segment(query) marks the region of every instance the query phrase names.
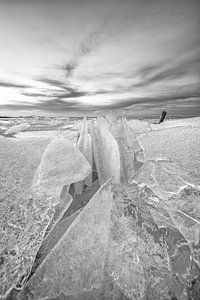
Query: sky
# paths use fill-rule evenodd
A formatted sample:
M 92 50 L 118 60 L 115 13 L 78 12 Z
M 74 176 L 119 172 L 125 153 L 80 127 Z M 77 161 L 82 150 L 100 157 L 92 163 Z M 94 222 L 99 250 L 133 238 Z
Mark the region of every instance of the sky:
M 154 118 L 160 115 L 162 110 L 166 110 L 171 117 L 185 117 L 200 116 L 200 0 L 44 0 L 0 0 L 0 115 L 66 115 L 70 116 L 83 115 L 99 115 L 111 112 L 117 115 Z

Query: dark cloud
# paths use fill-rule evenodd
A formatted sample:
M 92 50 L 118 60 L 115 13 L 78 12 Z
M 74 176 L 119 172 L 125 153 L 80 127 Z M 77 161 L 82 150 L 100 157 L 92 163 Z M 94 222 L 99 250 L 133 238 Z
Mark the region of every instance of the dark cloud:
M 89 95 L 90 94 L 86 92 L 82 90 L 81 90 L 77 87 L 73 86 L 69 84 L 68 85 L 66 84 L 62 81 L 51 79 L 50 79 L 43 77 L 39 77 L 41 78 L 37 78 L 36 80 L 49 85 L 52 87 L 55 87 L 55 90 L 49 89 L 50 96 L 49 97 L 64 99 L 67 98 L 76 98 L 81 97 L 87 95 Z
M 44 101 L 40 101 L 34 104 L 30 105 L 22 103 L 14 104 L 1 105 L 2 110 L 3 109 L 10 110 L 15 110 L 19 111 L 22 110 L 26 110 L 30 112 L 33 111 L 38 110 L 46 112 L 56 112 L 54 113 L 61 112 L 65 112 L 73 110 L 78 110 L 80 103 L 72 101 L 66 101 L 59 99 L 52 99 L 50 100 Z
M 66 87 L 64 82 L 59 80 L 51 79 L 44 77 L 38 77 L 33 79 L 35 79 L 35 80 L 49 85 L 49 86 L 61 89 L 64 89 L 65 91 Z
M 70 98 L 78 98 L 83 96 L 88 95 L 88 93 L 83 91 L 75 90 L 75 89 L 70 91 L 67 93 L 63 93 L 56 96 L 61 99 Z
M 138 83 L 133 85 L 135 87 L 142 87 L 146 86 L 162 81 L 179 79 L 191 74 L 200 77 L 200 50 L 199 52 L 193 55 L 188 58 L 183 59 L 177 62 L 165 62 L 153 65 L 150 65 L 142 68 L 135 74 L 142 80 Z
M 65 113 L 75 111 L 79 112 L 84 111 L 92 112 L 100 108 L 103 110 L 110 110 L 114 109 L 124 111 L 132 111 L 141 109 L 141 113 L 145 109 L 150 111 L 155 108 L 159 109 L 164 108 L 168 111 L 168 109 L 172 111 L 174 106 L 176 113 L 178 110 L 183 111 L 188 107 L 192 113 L 196 116 L 200 114 L 199 108 L 200 102 L 200 90 L 198 89 L 198 85 L 189 85 L 181 89 L 175 89 L 169 93 L 169 92 L 149 97 L 131 97 L 124 99 L 120 99 L 113 101 L 108 104 L 96 105 L 86 105 L 79 100 L 74 101 L 74 98 L 68 99 L 68 94 L 65 101 L 61 93 L 61 95 L 52 99 L 41 101 L 37 103 L 30 106 L 23 103 L 20 105 L 11 104 L 7 105 L 1 105 L 2 109 L 21 110 L 25 110 L 29 111 L 34 110 L 59 113 Z
M 22 84 L 15 83 L 6 81 L 1 81 L 0 79 L 0 87 L 15 88 L 28 88 L 32 87 L 30 85 Z
M 25 92 L 20 93 L 25 96 L 32 97 L 49 97 L 49 95 L 42 93 L 37 93 Z

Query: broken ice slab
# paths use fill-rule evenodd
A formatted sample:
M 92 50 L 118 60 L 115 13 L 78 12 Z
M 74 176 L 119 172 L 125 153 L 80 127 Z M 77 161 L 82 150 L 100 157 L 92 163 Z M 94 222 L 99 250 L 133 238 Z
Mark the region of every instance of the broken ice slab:
M 41 227 L 45 227 L 48 222 L 48 218 L 40 216 L 33 204 L 33 197 L 31 189 L 35 173 L 40 163 L 43 154 L 50 141 L 49 139 L 29 139 L 23 140 L 0 138 L 0 224 L 0 247 L 1 251 L 0 256 L 1 265 L 0 274 L 0 297 L 5 295 L 16 285 L 20 278 L 31 266 L 35 253 L 35 246 L 33 245 L 34 235 L 40 235 L 39 231 Z
M 80 135 L 77 143 L 77 147 L 82 153 L 84 146 L 84 141 L 88 133 L 88 123 L 86 117 L 84 117 L 83 120 L 82 125 L 80 131 Z
M 36 272 L 30 279 L 20 294 L 19 299 L 46 299 L 55 297 L 62 294 L 65 295 L 75 295 L 91 289 L 97 288 L 102 285 L 103 281 L 104 264 L 105 260 L 109 230 L 110 220 L 110 213 L 112 206 L 112 194 L 110 180 L 102 186 L 75 220 L 53 249 L 38 268 Z
M 197 186 L 197 181 L 195 177 L 189 174 L 178 164 L 172 161 L 164 160 L 158 160 L 156 161 L 146 161 L 136 173 L 130 181 L 135 182 L 141 185 L 146 185 L 152 189 L 156 195 L 160 197 L 161 199 L 166 200 L 174 194 L 176 194 L 182 189 L 188 185 Z
M 108 253 L 105 265 L 105 270 L 108 277 L 112 279 L 113 285 L 112 290 L 118 287 L 128 299 L 146 299 L 146 298 L 159 300 L 162 299 L 168 299 L 169 293 L 176 295 L 178 300 L 182 295 L 182 287 L 175 285 L 173 275 L 170 269 L 169 263 L 168 250 L 165 243 L 162 242 L 164 238 L 164 232 L 158 228 L 153 220 L 146 204 L 146 200 L 154 193 L 149 189 L 141 189 L 135 185 L 134 190 L 127 186 L 125 192 L 126 198 L 122 199 L 125 196 L 115 195 L 116 205 L 118 209 L 111 211 L 111 221 L 110 236 L 108 244 Z M 125 200 L 127 204 L 127 207 L 123 205 Z M 116 299 L 107 297 L 106 299 Z M 106 282 L 109 280 L 106 277 Z
M 155 208 L 155 207 L 150 209 L 151 213 L 152 216 L 154 220 L 158 227 L 159 228 L 175 227 L 176 229 L 176 226 L 173 221 L 171 217 L 167 211 L 161 208 Z
M 32 269 L 31 272 L 33 274 L 35 273 L 36 269 L 50 252 L 53 248 L 58 242 L 63 235 L 68 229 L 69 227 L 76 218 L 80 213 L 82 209 L 78 209 L 78 210 L 68 217 L 62 220 L 56 224 L 53 228 L 48 234 L 43 241 L 41 246 L 36 256 L 36 258 Z
M 6 192 L 9 194 L 10 191 L 18 186 L 22 188 L 25 192 L 29 192 L 32 186 L 33 179 L 36 171 L 40 163 L 42 155 L 47 147 L 51 140 L 47 138 L 28 138 L 23 140 L 13 139 L 7 139 L 0 136 L 0 164 L 1 180 L 1 184 L 3 189 L 0 196 L 3 198 Z
M 190 186 L 188 186 L 183 189 L 176 195 L 169 198 L 165 206 L 168 212 L 176 226 L 189 243 L 193 243 L 195 245 L 199 244 L 200 238 L 200 205 L 199 203 L 200 191 Z
M 63 186 L 66 185 L 83 180 L 86 177 L 92 172 L 91 167 L 81 152 L 64 138 L 57 138 L 52 141 L 48 147 L 44 154 L 37 172 L 34 185 L 35 200 L 35 204 L 38 208 L 46 204 L 46 210 L 48 206 L 55 205 L 58 203 L 61 191 Z M 43 201 L 41 202 L 40 198 L 43 198 Z
M 147 161 L 141 166 L 133 177 L 129 179 L 130 183 L 138 182 L 137 183 L 137 184 L 142 185 L 146 185 L 151 188 L 155 187 L 156 185 L 155 179 L 152 175 L 153 170 L 156 162 L 152 161 L 148 160 L 150 161 Z
M 181 212 L 193 219 L 200 224 L 200 190 L 198 190 L 190 186 L 188 186 L 183 189 L 176 195 L 173 196 L 169 198 L 167 204 L 170 208 Z
M 88 133 L 88 123 L 86 117 L 84 117 L 83 120 L 82 126 L 80 131 L 80 135 L 77 143 L 77 147 L 83 154 L 86 158 L 92 167 L 92 155 L 91 140 L 90 136 Z M 82 194 L 82 193 L 84 189 L 85 181 L 82 181 L 75 183 L 75 193 L 78 194 Z M 91 181 L 92 175 L 92 171 L 91 174 L 89 176 L 89 181 Z
M 127 121 L 127 120 L 123 118 L 117 122 L 116 130 L 117 132 L 117 136 L 124 139 L 124 142 L 127 147 L 132 148 L 135 153 L 140 150 L 141 150 L 141 148 L 137 140 L 136 135 L 134 131 Z
M 176 211 L 170 208 L 169 210 L 168 208 L 168 212 L 177 228 L 185 238 L 189 244 L 194 245 L 198 245 L 200 241 L 200 225 L 196 220 L 192 218 L 180 211 Z M 200 264 L 200 260 L 198 263 Z
M 107 179 L 103 163 L 104 159 L 103 150 L 102 152 L 103 147 L 103 143 L 101 137 L 100 132 L 96 125 L 94 121 L 92 120 L 90 124 L 90 131 L 92 140 L 92 144 L 94 161 L 96 166 L 98 177 L 98 178 L 100 185 L 101 185 L 106 182 Z
M 92 168 L 93 166 L 93 158 L 92 141 L 90 133 L 89 135 L 88 133 L 84 142 L 84 146 L 83 153 L 85 157 L 91 166 Z M 92 186 L 93 175 L 91 171 L 91 174 L 87 176 L 85 180 L 85 184 L 88 186 Z
M 160 188 L 162 190 L 166 192 L 173 193 L 177 193 L 179 190 L 187 185 L 188 184 L 175 173 L 169 171 L 163 166 L 162 162 L 157 161 L 153 169 L 152 174 L 154 178 L 156 183 Z M 167 165 L 167 163 L 164 164 Z
M 1 193 L 1 214 L 0 223 L 1 236 L 0 240 L 1 246 L 1 259 L 2 263 L 0 276 L 1 274 L 0 294 L 4 295 L 8 293 L 10 289 L 16 285 L 21 286 L 28 275 L 32 266 L 35 256 L 42 242 L 46 230 L 55 212 L 54 207 L 59 203 L 60 197 L 60 193 L 64 184 L 68 185 L 73 182 L 84 178 L 90 173 L 91 167 L 82 154 L 72 145 L 65 139 L 58 139 L 54 140 L 49 144 L 49 139 L 43 139 L 9 140 L 2 137 L 0 147 L 1 181 L 0 185 Z M 53 221 L 54 222 L 57 217 L 61 215 L 63 206 L 61 204 Z M 63 208 L 66 209 L 66 204 Z
M 120 157 L 119 148 L 117 142 L 109 130 L 108 125 L 104 118 L 98 118 L 97 123 L 97 131 L 100 135 L 99 139 L 101 140 L 101 144 L 97 146 L 99 148 L 98 151 L 102 151 L 103 155 L 103 162 L 102 160 L 103 166 L 103 171 L 105 175 L 106 180 L 111 177 L 112 177 L 113 183 L 118 184 L 120 183 Z M 102 148 L 99 147 L 102 145 Z
M 135 119 L 133 120 L 128 121 L 128 124 L 136 134 L 147 132 L 151 130 L 151 127 L 149 122 Z
M 135 168 L 134 164 L 135 160 L 134 152 L 130 150 L 131 149 L 126 147 L 121 139 L 117 139 L 120 155 L 120 180 L 121 182 L 125 182 L 127 183 L 130 177 L 133 176 L 135 172 Z
M 200 159 L 199 161 L 200 153 L 200 132 L 199 128 L 191 127 L 180 127 L 178 128 L 173 128 L 148 132 L 139 136 L 138 138 L 140 144 L 143 149 L 145 156 L 147 160 L 154 160 L 163 159 L 167 158 L 177 163 L 185 170 L 190 174 L 198 179 L 200 185 Z
M 84 137 L 83 149 L 82 150 L 78 148 L 83 154 L 84 156 L 91 166 L 92 168 L 93 164 L 93 158 L 92 143 L 91 136 L 90 134 L 86 134 Z M 75 183 L 75 193 L 78 194 L 82 194 L 84 187 L 85 183 L 87 186 L 91 186 L 92 184 L 92 180 L 93 176 L 92 171 L 85 179 L 85 180 Z
M 174 162 L 169 160 L 165 160 L 167 161 L 162 161 L 162 165 L 165 170 L 171 173 L 176 175 L 179 178 L 185 182 L 185 184 L 198 188 L 198 178 L 190 173 L 188 173 L 188 171 L 183 169 L 180 165 L 180 164 Z
M 25 123 L 21 124 L 12 126 L 5 131 L 5 135 L 15 134 L 16 133 L 24 131 L 31 126 L 27 123 Z
M 69 187 L 70 186 L 64 186 L 61 192 L 59 203 L 54 207 L 55 213 L 54 211 L 54 215 L 45 233 L 45 237 L 48 234 L 55 225 L 60 220 L 71 204 L 73 200 L 73 196 L 68 193 Z

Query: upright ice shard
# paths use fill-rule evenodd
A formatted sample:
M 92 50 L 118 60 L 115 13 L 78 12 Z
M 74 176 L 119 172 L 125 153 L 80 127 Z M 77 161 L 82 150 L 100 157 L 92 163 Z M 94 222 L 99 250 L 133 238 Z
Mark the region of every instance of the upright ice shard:
M 106 182 L 106 176 L 103 163 L 104 157 L 102 149 L 103 149 L 103 145 L 99 129 L 96 126 L 95 122 L 92 120 L 90 124 L 90 131 L 92 140 L 92 144 L 94 161 L 97 170 L 98 178 L 100 185 L 101 185 Z
M 88 123 L 86 117 L 84 117 L 79 138 L 77 143 L 77 147 L 79 151 L 81 151 L 92 167 L 92 153 L 91 138 L 89 134 L 88 133 Z M 75 186 L 75 193 L 78 194 L 82 194 L 84 188 L 85 182 L 83 179 L 82 181 L 75 183 L 74 188 Z M 91 173 L 87 179 L 87 183 L 92 184 L 92 171 Z
M 84 146 L 83 153 L 85 157 L 91 166 L 92 168 L 93 166 L 93 158 L 92 141 L 91 136 L 92 135 L 88 134 L 87 135 L 84 142 Z M 92 184 L 93 176 L 92 171 L 85 180 L 85 184 L 88 186 L 92 186 Z
M 109 130 L 107 123 L 104 118 L 99 118 L 97 121 L 97 128 L 100 134 L 100 138 L 102 142 L 102 146 L 103 146 L 101 150 L 99 150 L 103 152 L 103 167 L 106 179 L 112 177 L 113 181 L 113 183 L 118 184 L 120 183 L 120 159 L 119 148 L 117 142 Z
M 136 139 L 136 137 L 134 133 L 131 129 L 130 127 L 124 119 L 120 119 L 116 124 L 115 135 L 115 137 L 119 147 L 120 157 L 120 163 L 121 167 L 120 172 L 121 182 L 128 182 L 129 178 L 134 175 L 135 171 L 135 156 L 136 150 L 138 143 Z
M 55 297 L 60 295 L 73 296 L 79 295 L 79 299 L 81 299 L 81 293 L 97 289 L 103 284 L 104 278 L 104 265 L 107 248 L 110 220 L 110 214 L 112 206 L 112 197 L 110 181 L 102 186 L 75 220 L 57 244 L 42 263 L 24 288 L 18 299 L 46 299 Z

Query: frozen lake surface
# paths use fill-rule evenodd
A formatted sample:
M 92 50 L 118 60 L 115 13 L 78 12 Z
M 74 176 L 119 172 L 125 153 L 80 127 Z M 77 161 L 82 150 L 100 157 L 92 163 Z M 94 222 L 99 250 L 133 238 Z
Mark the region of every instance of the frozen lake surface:
M 130 299 L 175 300 L 200 299 L 200 171 L 200 118 L 168 120 L 159 125 L 146 120 L 126 120 L 125 118 L 101 117 L 92 120 L 82 119 L 72 120 L 65 118 L 29 118 L 0 120 L 0 273 L 0 299 L 36 299 L 61 299 L 109 299 L 113 300 Z

